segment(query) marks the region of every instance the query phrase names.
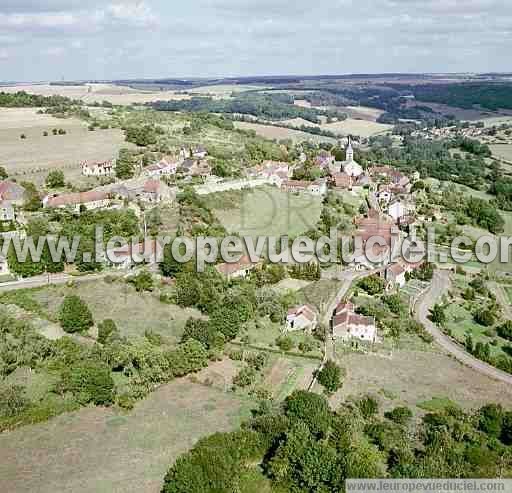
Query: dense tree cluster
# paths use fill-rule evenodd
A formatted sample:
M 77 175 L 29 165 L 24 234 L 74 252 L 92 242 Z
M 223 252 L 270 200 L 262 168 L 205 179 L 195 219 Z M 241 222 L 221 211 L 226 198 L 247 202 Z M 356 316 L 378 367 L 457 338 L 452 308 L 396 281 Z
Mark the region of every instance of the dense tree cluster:
M 165 477 L 163 493 L 183 493 L 227 491 L 243 491 L 248 476 L 254 479 L 254 470 L 259 471 L 260 485 L 269 480 L 274 491 L 329 492 L 343 491 L 345 478 L 430 478 L 481 478 L 502 476 L 511 473 L 512 413 L 492 403 L 472 413 L 450 406 L 436 412 L 427 414 L 416 424 L 411 421 L 412 413 L 409 408 L 399 407 L 380 415 L 377 402 L 371 395 L 345 404 L 335 411 L 331 410 L 326 400 L 321 396 L 303 391 L 296 391 L 285 400 L 280 409 L 268 407 L 236 432 L 214 435 L 201 441 L 189 452 L 181 456 Z

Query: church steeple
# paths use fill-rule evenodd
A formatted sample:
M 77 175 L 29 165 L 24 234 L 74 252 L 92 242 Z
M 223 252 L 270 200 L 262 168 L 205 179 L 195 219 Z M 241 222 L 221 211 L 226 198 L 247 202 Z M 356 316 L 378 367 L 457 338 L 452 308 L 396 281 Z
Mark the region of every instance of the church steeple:
M 351 141 L 351 138 L 349 134 L 348 138 L 348 142 L 346 150 L 346 161 L 349 162 L 353 162 L 354 160 L 354 153 Z

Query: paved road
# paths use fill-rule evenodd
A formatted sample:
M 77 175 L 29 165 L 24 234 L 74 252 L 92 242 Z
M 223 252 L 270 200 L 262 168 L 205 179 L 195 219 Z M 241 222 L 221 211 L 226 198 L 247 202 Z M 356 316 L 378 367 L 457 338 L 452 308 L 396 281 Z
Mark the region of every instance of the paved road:
M 0 284 L 0 292 L 10 291 L 19 289 L 41 287 L 50 284 L 63 284 L 69 281 L 81 282 L 95 280 L 103 278 L 108 275 L 113 273 L 108 271 L 99 273 L 82 276 L 74 276 L 67 274 L 52 274 L 48 277 L 47 275 L 42 275 L 16 281 L 5 282 Z
M 415 311 L 415 316 L 418 321 L 423 324 L 428 332 L 433 336 L 435 341 L 449 353 L 459 361 L 479 372 L 497 380 L 503 381 L 508 384 L 512 384 L 512 375 L 502 371 L 470 355 L 463 347 L 456 343 L 442 332 L 439 328 L 428 319 L 430 309 L 450 287 L 451 283 L 449 272 L 443 271 L 436 271 L 430 288 L 418 302 Z

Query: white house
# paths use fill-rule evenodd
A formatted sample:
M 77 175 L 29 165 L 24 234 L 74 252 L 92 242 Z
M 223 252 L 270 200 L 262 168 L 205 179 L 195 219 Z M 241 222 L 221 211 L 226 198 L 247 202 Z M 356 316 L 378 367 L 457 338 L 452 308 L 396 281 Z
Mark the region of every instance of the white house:
M 406 283 L 406 270 L 402 264 L 398 263 L 393 263 L 386 269 L 385 273 L 385 277 L 388 284 L 388 289 L 392 289 L 396 287 L 402 288 Z
M 103 162 L 99 163 L 94 163 L 90 164 L 86 162 L 81 163 L 82 174 L 85 176 L 94 176 L 98 177 L 114 175 L 115 171 L 116 162 L 113 160 Z
M 333 315 L 332 324 L 332 335 L 333 339 L 339 339 L 345 342 L 348 342 L 354 339 L 370 343 L 378 342 L 378 337 L 376 323 L 374 317 L 363 316 L 355 313 L 353 304 L 349 303 L 340 303 L 337 307 Z
M 203 159 L 207 157 L 208 153 L 205 147 L 200 145 L 198 146 L 192 150 L 192 157 L 198 159 Z
M 106 192 L 93 190 L 87 192 L 71 193 L 53 196 L 44 196 L 43 201 L 43 208 L 71 208 L 78 212 L 80 212 L 81 207 L 85 207 L 87 210 L 91 210 L 105 208 L 109 206 L 111 202 L 110 194 Z
M 5 257 L 1 256 L 0 257 L 0 276 L 3 276 L 11 274 L 10 273 L 10 271 L 7 259 Z
M 285 330 L 288 332 L 302 330 L 308 330 L 310 331 L 316 327 L 317 323 L 317 315 L 315 309 L 311 305 L 306 304 L 294 307 L 287 311 L 286 326 Z
M 228 279 L 239 278 L 244 278 L 248 276 L 252 270 L 256 268 L 258 264 L 251 261 L 250 257 L 245 254 L 238 262 L 226 263 L 219 264 L 215 266 L 216 270 L 222 275 Z
M 0 202 L 0 221 L 14 221 L 15 219 L 15 213 L 14 208 L 11 202 L 7 200 L 4 200 Z
M 159 162 L 149 166 L 143 170 L 143 175 L 153 178 L 157 178 L 163 176 L 170 176 L 176 174 L 180 161 L 168 160 L 164 158 Z
M 392 217 L 395 221 L 396 222 L 401 218 L 407 215 L 408 211 L 408 210 L 403 203 L 399 200 L 396 200 L 391 203 L 390 204 L 388 208 L 388 215 Z
M 325 179 L 320 179 L 313 182 L 294 180 L 284 180 L 282 183 L 281 188 L 287 192 L 306 193 L 317 196 L 321 196 L 327 194 L 327 183 Z

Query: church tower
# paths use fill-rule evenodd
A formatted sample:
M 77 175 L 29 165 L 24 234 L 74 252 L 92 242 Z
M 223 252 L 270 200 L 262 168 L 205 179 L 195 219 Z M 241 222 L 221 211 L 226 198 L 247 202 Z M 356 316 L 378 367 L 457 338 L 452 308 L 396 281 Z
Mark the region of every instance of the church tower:
M 346 150 L 346 162 L 350 162 L 349 163 L 354 161 L 354 153 L 351 141 L 351 137 L 349 135 L 348 138 L 348 142 Z

